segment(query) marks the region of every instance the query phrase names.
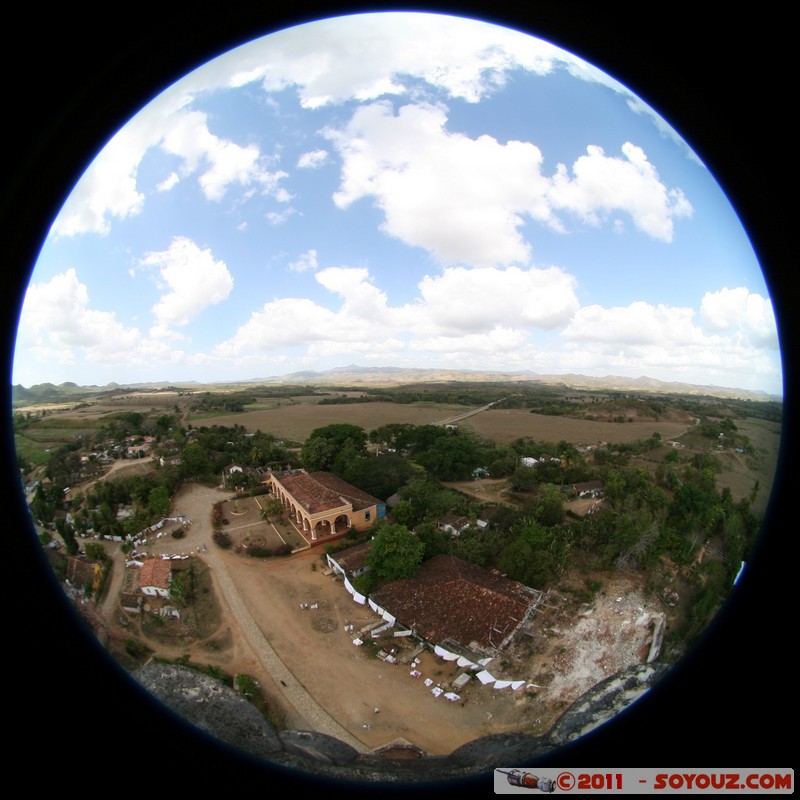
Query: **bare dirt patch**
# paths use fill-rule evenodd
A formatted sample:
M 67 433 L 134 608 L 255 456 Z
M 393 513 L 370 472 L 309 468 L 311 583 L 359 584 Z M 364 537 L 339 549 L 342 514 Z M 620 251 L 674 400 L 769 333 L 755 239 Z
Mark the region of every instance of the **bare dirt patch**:
M 567 441 L 577 445 L 595 444 L 599 442 L 616 443 L 626 443 L 642 439 L 647 439 L 657 432 L 665 439 L 672 439 L 687 431 L 688 422 L 665 420 L 661 421 L 647 420 L 620 423 L 535 414 L 519 409 L 491 409 L 464 420 L 461 426 L 473 431 L 481 437 L 503 444 L 508 444 L 519 438 L 528 437 L 536 441 Z
M 534 627 L 535 636 L 520 636 L 512 647 L 489 664 L 493 677 L 527 681 L 517 692 L 484 686 L 473 676 L 454 703 L 432 693 L 437 686 L 447 691 L 462 669 L 427 650 L 420 651 L 411 637 L 395 637 L 391 629 L 374 640 L 368 632 L 379 620 L 369 607 L 355 603 L 339 581 L 328 575 L 316 549 L 286 558 L 255 559 L 210 545 L 209 510 L 220 491 L 197 486 L 181 491 L 175 510 L 193 517 L 184 541 L 164 537 L 152 546 L 159 552 L 193 550 L 207 542 L 209 549 L 191 559 L 199 571 L 211 581 L 208 593 L 200 589 L 198 603 L 209 607 L 182 614 L 181 624 L 173 620 L 138 631 L 135 622 L 121 629 L 118 610 L 105 620 L 119 653 L 127 639 L 138 638 L 155 654 L 168 659 L 187 658 L 194 664 L 212 664 L 232 675 L 242 671 L 259 681 L 275 714 L 291 729 L 315 729 L 314 720 L 305 718 L 290 703 L 278 677 L 270 674 L 241 633 L 240 622 L 223 600 L 213 574 L 224 563 L 255 623 L 291 673 L 320 706 L 368 749 L 378 749 L 402 739 L 431 754 L 445 754 L 481 736 L 503 732 L 544 733 L 571 702 L 600 680 L 645 658 L 653 628 L 644 617 L 653 611 L 645 598 L 641 584 L 633 577 L 621 579 L 586 607 L 567 593 L 553 595 Z M 419 678 L 412 675 L 411 655 L 418 657 Z M 393 652 L 394 663 L 378 656 Z M 352 643 L 361 631 L 362 646 Z M 190 631 L 193 613 L 196 627 Z

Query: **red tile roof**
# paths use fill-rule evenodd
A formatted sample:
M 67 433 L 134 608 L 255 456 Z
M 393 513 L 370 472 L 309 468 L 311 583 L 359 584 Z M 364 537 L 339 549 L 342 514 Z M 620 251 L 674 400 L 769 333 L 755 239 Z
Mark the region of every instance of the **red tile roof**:
M 91 583 L 95 580 L 100 563 L 99 561 L 87 559 L 76 556 L 71 556 L 67 559 L 66 576 L 70 583 L 77 588 L 82 589 L 87 583 Z
M 370 595 L 372 600 L 395 616 L 400 623 L 411 628 L 421 637 L 430 642 L 437 643 L 449 639 L 468 647 L 474 642 L 480 647 L 497 647 L 522 621 L 534 598 L 530 590 L 519 583 L 490 573 L 479 567 L 449 555 L 437 555 L 424 563 L 415 577 L 391 582 Z
M 366 566 L 366 560 L 368 555 L 371 551 L 372 545 L 372 541 L 367 541 L 329 555 L 340 567 L 350 574 L 362 569 Z
M 310 473 L 301 470 L 297 470 L 289 473 L 273 474 L 272 478 L 283 486 L 286 491 L 310 513 L 316 513 L 333 510 L 345 506 L 352 505 L 353 510 L 360 510 L 377 505 L 383 502 L 330 473 L 321 471 Z
M 164 589 L 169 589 L 169 584 L 171 567 L 170 562 L 159 558 L 151 558 L 144 561 L 139 574 L 139 583 L 140 587 L 154 587 Z

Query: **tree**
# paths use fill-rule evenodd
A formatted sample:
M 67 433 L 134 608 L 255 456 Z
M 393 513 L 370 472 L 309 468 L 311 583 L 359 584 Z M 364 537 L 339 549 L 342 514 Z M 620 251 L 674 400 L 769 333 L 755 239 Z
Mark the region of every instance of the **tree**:
M 162 486 L 158 486 L 151 489 L 148 494 L 148 508 L 151 513 L 158 516 L 166 516 L 169 512 L 171 506 L 171 502 L 168 490 Z
M 211 463 L 207 452 L 199 443 L 193 442 L 185 447 L 181 454 L 181 472 L 185 477 L 198 479 L 203 477 L 211 472 Z
M 438 438 L 423 452 L 417 453 L 414 457 L 416 461 L 438 479 L 447 481 L 464 480 L 469 478 L 475 468 L 481 465 L 482 457 L 481 443 L 476 437 L 465 434 L 447 434 Z
M 55 526 L 57 532 L 64 542 L 68 555 L 77 555 L 79 548 L 72 526 L 68 524 L 64 518 L 59 517 L 55 521 Z
M 364 429 L 359 426 L 343 423 L 338 423 L 314 429 L 302 447 L 301 454 L 304 466 L 308 471 L 331 470 L 340 454 L 344 449 L 352 456 L 366 455 L 367 434 Z
M 537 484 L 537 475 L 535 467 L 518 464 L 514 470 L 511 479 L 511 486 L 514 491 L 531 491 Z
M 283 504 L 276 498 L 271 498 L 266 500 L 260 512 L 261 518 L 268 522 L 271 517 L 280 515 L 283 510 Z
M 407 460 L 397 454 L 388 454 L 379 456 L 361 456 L 354 459 L 344 467 L 340 474 L 345 480 L 377 498 L 386 499 L 392 495 L 411 478 L 414 473 L 414 468 Z
M 498 559 L 497 567 L 512 579 L 517 580 L 528 586 L 539 588 L 546 586 L 553 576 L 555 568 L 551 545 L 551 538 L 546 528 L 534 520 L 525 520 L 521 525 L 515 540 L 506 547 Z
M 108 560 L 108 555 L 103 545 L 98 542 L 86 542 L 84 546 L 84 551 L 88 559 L 99 561 L 104 561 Z
M 540 487 L 534 502 L 533 513 L 536 520 L 546 527 L 562 524 L 564 517 L 563 496 L 559 488 L 551 484 L 545 484 Z
M 417 536 L 424 543 L 423 561 L 427 560 L 436 555 L 448 553 L 449 539 L 450 537 L 431 523 L 427 523 L 420 526 L 417 530 Z
M 372 541 L 372 548 L 367 558 L 367 563 L 376 575 L 389 581 L 394 580 L 413 577 L 416 573 L 423 559 L 425 544 L 406 528 L 398 524 L 390 524 L 381 528 Z

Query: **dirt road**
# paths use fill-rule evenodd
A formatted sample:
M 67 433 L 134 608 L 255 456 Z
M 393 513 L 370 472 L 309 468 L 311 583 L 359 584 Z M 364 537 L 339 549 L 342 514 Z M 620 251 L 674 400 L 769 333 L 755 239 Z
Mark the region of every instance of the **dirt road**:
M 147 546 L 150 553 L 188 553 L 207 562 L 221 611 L 221 622 L 213 635 L 189 645 L 157 646 L 157 653 L 171 659 L 188 654 L 195 663 L 214 663 L 229 673 L 245 672 L 258 680 L 269 698 L 279 707 L 288 729 L 315 730 L 333 735 L 362 751 L 371 751 L 395 742 L 411 743 L 431 754 L 446 754 L 482 735 L 512 731 L 543 733 L 565 705 L 590 686 L 578 678 L 557 696 L 542 691 L 538 697 L 525 691 L 495 690 L 472 679 L 454 703 L 431 692 L 439 684 L 446 690 L 461 670 L 426 650 L 419 654 L 418 678 L 411 675 L 409 639 L 395 638 L 391 629 L 374 643 L 368 632 L 361 635 L 362 647 L 353 643 L 360 630 L 378 620 L 369 607 L 355 603 L 339 581 L 326 574 L 317 548 L 286 558 L 256 559 L 217 547 L 211 540 L 210 508 L 215 501 L 230 497 L 229 493 L 192 484 L 179 492 L 172 511 L 192 518 L 182 540 L 167 536 Z M 552 664 L 540 657 L 520 661 L 513 669 L 522 670 L 516 677 L 541 685 L 552 678 Z M 575 661 L 575 669 L 584 673 L 586 660 L 595 661 L 599 654 L 583 631 L 584 642 L 558 641 L 558 652 L 585 650 L 583 661 Z M 613 637 L 598 619 L 598 638 L 607 650 L 615 648 Z M 376 658 L 377 650 L 398 647 L 395 664 Z M 642 630 L 630 657 L 637 661 L 648 632 Z M 105 615 L 113 628 L 115 619 L 113 595 Z M 620 603 L 615 603 L 611 623 L 619 626 Z M 593 682 L 607 676 L 599 668 L 590 676 Z

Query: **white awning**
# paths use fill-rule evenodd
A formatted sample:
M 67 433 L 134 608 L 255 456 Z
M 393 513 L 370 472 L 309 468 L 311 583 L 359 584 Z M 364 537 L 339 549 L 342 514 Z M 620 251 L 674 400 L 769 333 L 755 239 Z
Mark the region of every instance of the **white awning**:
M 384 614 L 384 609 L 379 606 L 370 598 L 369 603 L 370 608 L 376 613 L 381 616 Z
M 518 680 L 513 682 L 512 683 L 512 690 L 516 691 L 517 690 L 526 682 L 523 680 Z
M 455 661 L 460 657 L 456 654 L 452 653 L 441 647 L 435 644 L 434 650 L 435 654 L 440 657 L 447 661 Z
M 480 681 L 483 685 L 494 682 L 496 680 L 488 671 L 484 670 L 476 674 L 476 676 Z
M 497 680 L 494 685 L 494 689 L 501 689 L 508 688 L 513 682 L 509 680 Z
M 365 596 L 354 591 L 353 593 L 353 597 L 354 601 L 361 604 L 365 604 L 366 600 Z

